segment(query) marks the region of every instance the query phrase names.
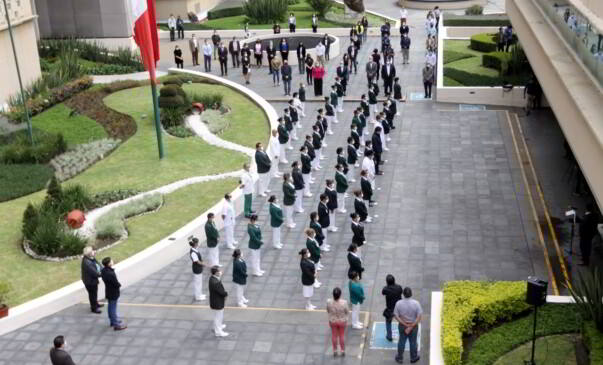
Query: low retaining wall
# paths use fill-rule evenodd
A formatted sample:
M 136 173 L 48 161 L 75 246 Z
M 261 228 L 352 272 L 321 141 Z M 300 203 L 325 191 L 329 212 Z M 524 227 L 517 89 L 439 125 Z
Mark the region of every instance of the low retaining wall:
M 206 239 L 204 229 L 207 212 L 221 212 L 223 200 L 219 202 L 190 222 L 171 234 L 140 252 L 116 264 L 115 269 L 123 287 L 127 287 L 150 275 L 177 260 L 189 251 L 188 237 L 193 234 L 202 242 Z M 79 303 L 87 299 L 87 293 L 82 282 L 78 281 L 16 307 L 10 308 L 9 316 L 0 319 L 0 336 Z M 234 82 L 209 74 L 187 70 L 169 69 L 169 73 L 184 73 L 191 74 L 214 80 L 243 94 L 263 109 L 270 123 L 272 128 L 276 128 L 278 115 L 272 106 L 258 94 L 249 89 Z M 243 212 L 243 197 L 240 189 L 235 189 L 231 194 L 237 216 Z M 218 229 L 223 228 L 223 222 L 220 214 L 216 214 L 215 222 Z M 99 293 L 104 293 L 104 286 L 101 280 L 99 287 Z M 256 166 L 252 159 L 252 170 L 255 171 Z
M 253 53 L 253 47 L 258 39 L 264 45 L 268 39 L 273 41 L 273 45 L 277 50 L 277 54 L 280 58 L 280 53 L 278 49 L 280 45 L 280 40 L 283 38 L 287 39 L 289 46 L 289 50 L 288 65 L 298 65 L 297 53 L 296 52 L 298 42 L 295 38 L 301 38 L 305 39 L 310 38 L 315 38 L 319 41 L 321 41 L 327 33 L 310 33 L 297 32 L 295 33 L 291 33 L 271 34 L 254 37 L 252 37 L 241 42 L 242 44 L 248 44 L 252 54 L 250 61 L 253 66 L 255 63 L 255 59 Z M 331 41 L 329 52 L 330 57 L 336 57 L 340 55 L 340 51 L 341 43 L 339 38 L 335 36 L 329 35 L 328 36 Z M 316 52 L 315 47 L 306 49 L 307 54 L 310 54 L 315 61 L 316 59 Z M 263 66 L 268 66 L 267 54 L 265 50 L 263 53 Z

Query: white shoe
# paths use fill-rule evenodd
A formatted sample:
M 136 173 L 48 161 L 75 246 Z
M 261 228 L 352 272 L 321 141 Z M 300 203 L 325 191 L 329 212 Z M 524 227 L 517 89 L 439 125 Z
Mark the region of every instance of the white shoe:
M 306 211 L 303 209 L 299 209 L 301 210 L 295 210 L 296 213 L 303 213 Z
M 336 227 L 330 227 L 327 229 L 331 232 L 337 232 L 338 230 L 338 228 Z
M 385 151 L 389 151 L 389 148 L 384 148 Z
M 323 147 L 327 147 L 328 145 L 325 143 L 322 144 Z
M 222 324 L 221 329 L 225 329 L 226 328 L 226 324 Z
M 217 264 L 214 266 L 223 267 L 223 265 L 222 265 L 218 263 L 219 264 Z
M 235 245 L 235 246 L 239 244 L 239 242 L 235 240 L 234 242 L 233 240 L 233 245 Z
M 381 190 L 380 186 L 379 188 L 378 186 L 377 190 Z
M 353 329 L 363 329 L 364 327 L 362 325 L 354 324 L 352 326 Z
M 287 227 L 292 229 L 296 227 L 296 226 L 295 222 L 294 224 L 287 224 Z
M 348 211 L 345 209 L 341 209 L 337 211 L 340 213 L 345 213 Z
M 243 301 L 244 303 L 248 303 L 250 301 L 248 299 L 243 297 Z
M 360 166 L 357 162 L 354 166 L 357 168 L 360 167 Z
M 344 197 L 347 197 L 345 198 L 349 197 L 349 194 L 348 193 L 344 193 Z
M 283 245 L 281 244 L 277 244 L 272 246 L 276 249 L 282 249 Z
M 373 217 L 376 218 L 380 217 L 379 216 L 375 214 Z
M 309 305 L 308 307 L 308 305 L 304 308 L 307 310 L 311 311 L 316 309 L 317 308 L 313 305 Z
M 390 142 L 388 141 L 391 141 L 391 139 L 392 138 L 388 137 L 387 136 L 386 141 Z
M 227 245 L 227 249 L 230 249 L 233 250 L 237 248 L 233 245 Z
M 217 336 L 215 337 L 225 337 L 229 336 L 229 333 L 222 331 L 219 333 L 214 334 Z
M 398 112 L 395 114 L 398 116 L 401 114 Z
M 310 193 L 306 193 L 308 194 L 304 194 L 304 197 L 311 197 L 314 195 Z
M 195 298 L 195 301 L 202 301 L 207 299 L 206 295 L 202 295 L 198 298 Z
M 280 160 L 280 163 L 284 164 L 288 164 L 290 162 L 287 160 Z
M 266 189 L 265 192 L 265 193 L 269 193 L 272 191 L 270 189 Z
M 384 160 L 381 162 L 386 163 L 388 162 L 388 160 Z
M 373 205 L 374 206 L 378 205 L 378 202 L 374 202 Z M 374 215 L 374 217 L 378 217 L 378 215 Z
M 258 273 L 251 274 L 254 276 L 259 277 L 263 276 L 263 274 L 258 272 Z
M 372 222 L 372 218 L 368 217 L 367 217 L 365 221 L 368 223 L 371 223 Z
M 300 138 L 297 137 L 293 137 L 292 139 L 296 141 Z
M 356 179 L 352 179 L 349 181 L 353 182 L 356 182 Z
M 267 195 L 268 194 L 264 193 L 259 194 L 263 197 L 267 197 Z
M 327 134 L 331 135 L 335 134 L 331 131 L 327 131 Z
M 238 303 L 238 306 L 242 308 L 247 308 L 248 306 L 248 305 L 242 302 Z
M 260 269 L 259 271 L 262 275 L 265 274 L 265 271 Z
M 299 123 L 297 127 L 299 129 L 301 129 L 302 127 Z M 305 115 L 302 116 L 305 117 Z
M 315 287 L 313 288 L 320 288 L 322 284 L 323 283 L 321 283 L 317 281 L 316 281 L 313 286 Z
M 289 146 L 286 148 L 289 150 L 293 150 L 293 147 Z
M 316 267 L 317 272 L 318 271 L 322 271 L 322 267 Z
M 281 178 L 282 176 L 281 172 L 278 172 L 274 174 L 274 177 L 277 178 Z
M 326 157 L 322 156 L 321 155 L 320 160 L 325 160 L 325 158 Z M 322 167 L 318 167 L 319 169 Z
M 330 248 L 326 247 L 324 247 L 324 244 L 321 248 L 320 246 L 320 250 L 324 252 L 329 252 L 330 250 Z

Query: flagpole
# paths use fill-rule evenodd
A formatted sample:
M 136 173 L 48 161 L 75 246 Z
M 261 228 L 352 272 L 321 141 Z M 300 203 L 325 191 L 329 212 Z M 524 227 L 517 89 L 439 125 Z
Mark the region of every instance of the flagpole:
M 24 112 L 26 116 L 27 124 L 28 136 L 31 144 L 33 145 L 34 143 L 32 127 L 28 109 L 26 104 L 26 100 L 23 88 L 19 65 L 16 51 L 13 36 L 11 24 L 7 6 L 6 0 L 3 0 L 8 30 L 12 47 L 13 54 L 19 83 L 21 96 L 21 100 L 23 105 Z
M 159 159 L 163 159 L 164 155 L 164 151 L 162 139 L 162 133 L 160 121 L 160 114 L 159 110 L 157 93 L 155 81 L 151 79 L 151 87 L 153 102 L 155 125 L 159 154 Z

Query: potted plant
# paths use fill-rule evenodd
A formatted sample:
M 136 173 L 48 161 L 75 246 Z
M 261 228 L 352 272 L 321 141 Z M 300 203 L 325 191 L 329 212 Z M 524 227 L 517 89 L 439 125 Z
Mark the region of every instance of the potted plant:
M 10 284 L 4 281 L 0 281 L 0 318 L 2 318 L 8 316 L 9 307 L 5 304 L 7 300 L 8 294 L 11 289 Z

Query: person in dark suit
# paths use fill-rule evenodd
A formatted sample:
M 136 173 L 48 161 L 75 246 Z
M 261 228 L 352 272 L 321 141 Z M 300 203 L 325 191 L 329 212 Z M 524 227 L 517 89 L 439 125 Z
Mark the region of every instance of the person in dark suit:
M 376 202 L 372 200 L 373 192 L 373 190 L 371 182 L 368 176 L 368 171 L 366 170 L 362 170 L 360 174 L 361 176 L 361 184 L 362 196 L 364 201 L 368 202 L 370 208 L 371 207 L 377 204 Z
M 351 44 L 348 48 L 347 52 L 350 59 L 350 63 L 351 65 L 349 70 L 351 74 L 352 66 L 356 75 L 357 73 L 357 63 L 358 49 L 355 45 Z
M 369 89 L 370 88 L 378 74 L 378 63 L 374 61 L 372 56 L 369 56 L 369 60 L 366 65 L 366 72 L 368 84 Z
M 212 275 L 209 280 L 210 308 L 215 311 L 214 320 L 214 332 L 216 337 L 225 337 L 229 335 L 224 329 L 226 327 L 223 323 L 223 319 L 225 303 L 226 298 L 228 294 L 225 290 L 221 281 L 222 272 L 218 266 L 213 266 L 210 271 Z
M 363 195 L 361 190 L 355 190 L 354 193 L 355 198 L 354 203 L 354 208 L 355 212 L 360 218 L 360 222 L 365 222 L 369 223 L 372 222 L 372 218 L 368 215 L 368 209 L 367 205 L 363 199 Z
M 589 265 L 592 246 L 592 241 L 597 233 L 597 226 L 599 222 L 598 215 L 595 213 L 593 204 L 589 203 L 586 208 L 586 211 L 583 217 L 578 217 L 576 221 L 580 224 L 579 228 L 580 246 L 581 253 L 582 257 L 582 261 L 579 265 L 587 266 Z
M 247 274 L 247 269 L 246 262 L 243 260 L 240 249 L 236 248 L 233 252 L 233 281 L 235 284 L 237 303 L 239 307 L 246 308 L 249 301 L 244 297 L 244 291 L 246 286 Z
M 381 127 L 376 127 L 373 133 L 371 140 L 373 148 L 375 167 L 375 171 L 376 175 L 381 175 L 384 173 L 379 171 L 379 166 L 381 163 L 381 155 L 383 151 L 381 136 Z
M 325 236 L 321 225 L 319 222 L 319 217 L 317 211 L 310 213 L 310 222 L 309 227 L 315 231 L 315 238 L 318 243 L 321 250 L 326 252 L 330 251 L 330 246 L 324 242 Z
M 356 244 L 352 243 L 348 248 L 348 252 L 347 257 L 349 265 L 348 276 L 350 276 L 352 272 L 358 273 L 358 279 L 362 279 L 362 273 L 364 269 L 362 265 L 362 261 L 358 254 L 358 248 Z
M 296 50 L 297 54 L 298 66 L 299 72 L 300 74 L 304 74 L 305 64 L 306 52 L 306 48 L 303 43 L 304 42 L 300 42 Z
M 91 312 L 100 314 L 102 310 L 98 309 L 104 305 L 98 302 L 98 286 L 100 274 L 100 266 L 95 257 L 95 252 L 92 247 L 88 246 L 83 249 L 83 256 L 81 264 L 81 278 L 88 293 L 89 300 L 90 304 Z
M 75 364 L 70 355 L 65 350 L 65 346 L 66 342 L 63 335 L 59 335 L 54 338 L 53 342 L 53 346 L 50 350 L 50 357 L 52 365 L 75 365 Z
M 392 334 L 392 328 L 391 326 L 393 317 L 393 313 L 395 306 L 398 301 L 402 299 L 403 288 L 400 285 L 396 284 L 394 276 L 389 273 L 386 277 L 386 281 L 387 285 L 382 289 L 382 293 L 385 297 L 386 303 L 386 309 L 384 310 L 383 315 L 385 318 L 386 338 L 389 342 L 393 341 Z
M 102 261 L 103 268 L 101 271 L 101 276 L 105 286 L 105 296 L 108 301 L 108 314 L 110 322 L 110 326 L 114 328 L 115 331 L 123 330 L 128 327 L 118 318 L 117 311 L 117 303 L 120 296 L 120 289 L 121 285 L 118 280 L 113 267 L 113 260 L 109 257 L 105 257 Z
M 328 239 L 328 229 L 330 225 L 330 220 L 329 209 L 327 205 L 329 200 L 328 194 L 324 193 L 320 195 L 320 201 L 318 205 L 317 211 L 318 215 L 318 222 L 322 228 L 324 236 L 323 243 L 327 245 Z
M 352 221 L 351 225 L 351 229 L 353 233 L 352 243 L 356 244 L 358 248 L 362 247 L 366 242 L 364 231 L 364 226 L 360 222 L 360 217 L 356 212 L 351 213 L 350 217 Z
M 384 85 L 384 93 L 388 94 L 392 93 L 393 81 L 396 75 L 396 71 L 395 67 L 392 63 L 388 62 L 382 66 L 381 71 L 381 75 L 383 79 Z
M 316 267 L 314 263 L 310 258 L 310 253 L 305 247 L 299 251 L 300 259 L 301 278 L 303 289 L 303 295 L 306 300 L 305 310 L 313 310 L 317 308 L 311 303 L 311 299 L 313 295 L 314 287 L 316 286 L 320 286 L 320 284 L 317 280 L 317 274 Z
M 299 166 L 299 161 L 294 161 L 291 166 L 292 168 L 291 177 L 292 175 L 293 184 L 296 191 L 295 204 L 294 203 L 296 213 L 304 213 L 303 204 L 303 191 L 305 187 L 305 184 L 303 176 L 302 171 Z
M 218 57 L 220 64 L 221 72 L 221 76 L 227 76 L 228 66 L 228 50 L 224 45 L 223 43 L 220 43 L 220 45 L 218 48 Z
M 354 145 L 354 140 L 351 136 L 347 138 L 348 145 L 347 148 L 347 164 L 355 167 L 358 167 L 358 155 L 357 150 Z
M 309 155 L 307 146 L 304 144 L 300 149 L 301 157 L 300 155 L 301 163 L 301 172 L 304 185 L 304 196 L 309 197 L 313 196 L 310 191 L 310 185 L 312 181 L 311 177 L 312 165 L 312 159 Z
M 290 96 L 291 91 L 292 71 L 292 70 L 286 59 L 283 59 L 283 64 L 281 67 L 281 75 L 284 85 L 284 91 L 286 96 Z
M 258 186 L 258 192 L 261 196 L 266 197 L 269 192 L 268 186 L 270 181 L 271 161 L 270 157 L 268 155 L 264 150 L 261 141 L 256 144 L 255 160 L 257 168 L 258 178 L 259 181 Z
M 338 229 L 335 225 L 335 210 L 338 208 L 337 193 L 334 186 L 334 181 L 331 179 L 327 179 L 326 184 L 325 193 L 328 197 L 327 208 L 328 206 L 330 217 L 330 222 L 333 223 L 329 225 L 328 230 L 335 233 Z

